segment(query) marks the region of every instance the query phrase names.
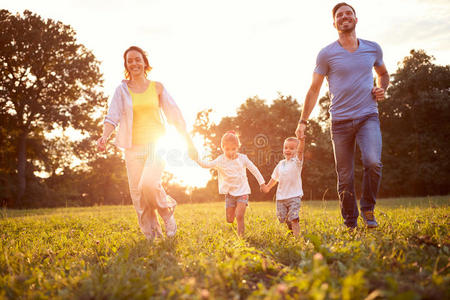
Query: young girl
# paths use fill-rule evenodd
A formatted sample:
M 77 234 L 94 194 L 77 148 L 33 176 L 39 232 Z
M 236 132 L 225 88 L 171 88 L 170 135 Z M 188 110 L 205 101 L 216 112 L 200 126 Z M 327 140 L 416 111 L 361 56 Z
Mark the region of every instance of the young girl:
M 294 137 L 290 137 L 285 139 L 283 147 L 283 154 L 285 158 L 278 163 L 274 170 L 269 183 L 261 188 L 264 193 L 268 193 L 272 187 L 279 183 L 276 194 L 276 203 L 277 217 L 281 223 L 287 223 L 288 228 L 293 232 L 294 236 L 299 236 L 299 214 L 301 198 L 303 194 L 301 176 L 303 161 L 303 155 L 305 142 L 304 139 L 300 140 Z
M 226 209 L 226 214 L 227 222 L 233 223 L 235 216 L 237 221 L 237 232 L 239 236 L 243 236 L 245 229 L 244 220 L 244 216 L 250 192 L 246 171 L 247 168 L 255 177 L 261 187 L 265 182 L 263 177 L 255 165 L 249 160 L 247 156 L 237 152 L 240 145 L 240 141 L 234 131 L 229 131 L 222 136 L 221 143 L 223 154 L 212 161 L 197 160 L 198 164 L 205 168 L 215 168 L 218 172 L 218 177 L 219 193 L 225 195 Z

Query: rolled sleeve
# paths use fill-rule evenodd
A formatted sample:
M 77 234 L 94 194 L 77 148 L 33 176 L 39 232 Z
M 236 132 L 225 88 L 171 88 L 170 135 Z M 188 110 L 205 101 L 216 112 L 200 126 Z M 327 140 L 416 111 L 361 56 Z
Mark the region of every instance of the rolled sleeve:
M 112 124 L 115 128 L 119 124 L 121 116 L 123 112 L 123 106 L 120 88 L 117 88 L 114 94 L 111 99 L 108 107 L 108 111 L 104 121 L 106 123 Z

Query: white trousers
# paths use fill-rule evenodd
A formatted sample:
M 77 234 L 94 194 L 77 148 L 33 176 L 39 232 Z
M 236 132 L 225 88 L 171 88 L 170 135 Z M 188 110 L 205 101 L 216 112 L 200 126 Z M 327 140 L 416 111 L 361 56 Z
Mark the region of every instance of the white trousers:
M 144 235 L 148 238 L 152 239 L 157 235 L 162 233 L 155 211 L 157 209 L 164 221 L 172 215 L 176 205 L 176 201 L 166 194 L 161 184 L 161 178 L 164 167 L 164 162 L 156 153 L 154 143 L 147 146 L 135 146 L 125 150 L 125 159 L 127 171 L 130 192 L 132 201 L 137 213 L 140 228 Z M 161 210 L 166 213 L 161 214 Z

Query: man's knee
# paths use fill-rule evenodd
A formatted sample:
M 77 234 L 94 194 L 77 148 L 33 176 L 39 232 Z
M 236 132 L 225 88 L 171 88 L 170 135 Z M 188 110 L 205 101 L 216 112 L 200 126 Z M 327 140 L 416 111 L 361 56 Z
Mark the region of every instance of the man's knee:
M 378 171 L 380 171 L 382 168 L 382 164 L 380 160 L 376 159 L 370 159 L 370 158 L 363 162 L 363 164 L 365 169 L 373 170 Z

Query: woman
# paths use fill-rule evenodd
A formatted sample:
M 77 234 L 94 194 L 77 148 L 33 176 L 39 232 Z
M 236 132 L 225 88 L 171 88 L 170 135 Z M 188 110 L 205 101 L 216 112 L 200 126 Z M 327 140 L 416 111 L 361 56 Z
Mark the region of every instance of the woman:
M 133 46 L 124 51 L 125 80 L 117 87 L 109 105 L 107 116 L 105 117 L 103 133 L 97 142 L 98 151 L 105 151 L 107 140 L 116 127 L 120 124 L 115 144 L 119 147 L 125 149 L 125 159 L 132 202 L 136 210 L 140 227 L 147 239 L 152 240 L 157 236 L 162 236 L 162 231 L 154 209 L 157 209 L 165 224 L 166 234 L 169 238 L 175 235 L 177 227 L 173 214 L 177 202 L 166 194 L 161 184 L 161 177 L 164 166 L 163 161 L 155 154 L 155 145 L 157 141 L 164 133 L 165 129 L 161 111 L 163 112 L 169 123 L 173 124 L 188 143 L 189 155 L 194 158 L 198 155 L 190 137 L 187 132 L 185 122 L 180 110 L 161 83 L 150 80 L 147 76 L 151 69 L 146 53 L 139 47 Z

